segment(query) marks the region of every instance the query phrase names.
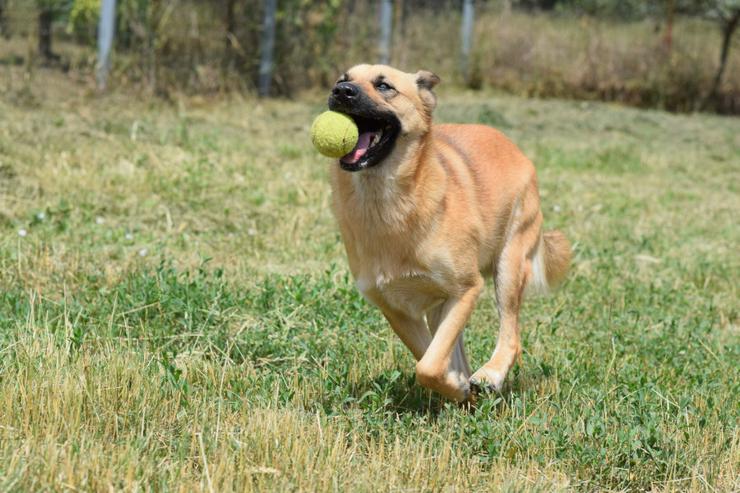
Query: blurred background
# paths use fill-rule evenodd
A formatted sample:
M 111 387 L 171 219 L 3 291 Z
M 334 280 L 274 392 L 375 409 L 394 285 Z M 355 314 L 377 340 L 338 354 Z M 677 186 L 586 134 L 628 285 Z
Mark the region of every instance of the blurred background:
M 128 88 L 165 99 L 177 93 L 204 94 L 235 92 L 293 98 L 304 91 L 328 87 L 345 68 L 359 62 L 385 61 L 410 71 L 424 68 L 437 72 L 449 87 L 492 88 L 523 96 L 612 101 L 682 112 L 701 110 L 736 115 L 740 110 L 740 50 L 736 33 L 740 11 L 739 0 L 672 0 L 654 1 L 618 0 L 395 0 L 365 1 L 353 0 L 103 0 L 116 6 L 110 19 L 112 47 L 109 74 L 97 72 L 108 50 L 98 48 L 108 31 L 101 19 L 101 0 L 0 0 L 0 65 L 18 78 L 11 84 L 16 90 L 43 70 L 53 70 L 89 87 Z

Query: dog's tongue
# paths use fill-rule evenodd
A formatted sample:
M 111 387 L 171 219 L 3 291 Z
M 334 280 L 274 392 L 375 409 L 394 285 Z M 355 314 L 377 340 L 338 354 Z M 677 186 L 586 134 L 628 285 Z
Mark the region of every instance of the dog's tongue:
M 353 150 L 341 158 L 341 161 L 348 164 L 353 164 L 359 161 L 369 148 L 372 132 L 365 132 L 360 134 L 356 145 Z

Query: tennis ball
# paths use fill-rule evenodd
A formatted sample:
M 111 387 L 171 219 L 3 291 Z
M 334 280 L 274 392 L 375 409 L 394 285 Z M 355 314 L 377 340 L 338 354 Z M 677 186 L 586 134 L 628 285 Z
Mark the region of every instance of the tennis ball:
M 334 158 L 339 158 L 349 153 L 357 144 L 359 135 L 357 126 L 353 120 L 348 116 L 344 114 L 332 111 L 327 111 L 317 116 L 310 129 L 312 143 L 320 153 L 326 156 Z

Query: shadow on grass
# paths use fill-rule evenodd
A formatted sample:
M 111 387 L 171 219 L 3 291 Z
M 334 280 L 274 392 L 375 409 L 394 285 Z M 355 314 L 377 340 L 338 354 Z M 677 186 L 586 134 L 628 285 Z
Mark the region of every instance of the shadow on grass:
M 455 404 L 418 384 L 413 373 L 395 371 L 385 372 L 363 381 L 351 388 L 346 404 L 371 413 L 381 412 L 401 416 L 425 416 L 434 420 L 450 404 Z M 525 370 L 520 369 L 512 373 L 501 392 L 492 392 L 479 394 L 475 406 L 471 407 L 466 404 L 458 405 L 460 411 L 475 414 L 477 409 L 483 406 L 488 407 L 488 411 L 503 410 L 515 396 L 539 386 L 546 377 L 538 367 Z M 495 402 L 491 406 L 485 404 L 490 401 Z
M 418 384 L 413 373 L 394 370 L 390 372 L 384 372 L 366 380 L 361 381 L 350 389 L 351 405 L 356 406 L 367 412 L 375 412 L 379 411 L 396 415 L 403 415 L 426 416 L 436 418 L 444 406 L 444 400 Z
M 508 397 L 512 394 L 518 394 L 530 391 L 540 386 L 549 378 L 545 373 L 542 368 L 533 364 L 521 366 L 517 365 L 511 370 L 502 391 L 502 396 Z

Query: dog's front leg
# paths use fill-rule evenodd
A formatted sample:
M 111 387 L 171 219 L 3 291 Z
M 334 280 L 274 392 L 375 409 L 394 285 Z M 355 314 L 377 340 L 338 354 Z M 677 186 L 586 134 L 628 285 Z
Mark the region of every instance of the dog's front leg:
M 450 371 L 450 363 L 455 348 L 483 287 L 483 279 L 478 275 L 473 284 L 460 296 L 449 298 L 442 306 L 439 325 L 433 338 L 422 358 L 417 364 L 416 369 L 417 378 L 420 384 L 460 403 L 469 399 L 470 389 L 469 384 L 465 378 L 460 378 L 460 372 Z
M 402 341 L 411 351 L 417 361 L 421 360 L 425 353 L 432 339 L 432 337 L 423 319 L 412 317 L 401 312 L 391 309 L 384 305 L 381 310 L 395 332 Z
M 387 303 L 383 297 L 376 291 L 367 291 L 363 293 L 365 297 L 380 309 L 396 334 L 409 349 L 412 353 L 417 361 L 421 359 L 425 353 L 432 339 L 432 337 L 423 318 L 412 316 L 394 308 Z

